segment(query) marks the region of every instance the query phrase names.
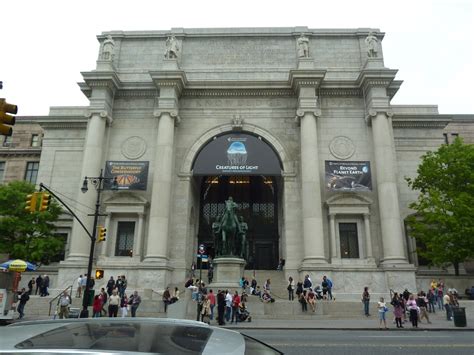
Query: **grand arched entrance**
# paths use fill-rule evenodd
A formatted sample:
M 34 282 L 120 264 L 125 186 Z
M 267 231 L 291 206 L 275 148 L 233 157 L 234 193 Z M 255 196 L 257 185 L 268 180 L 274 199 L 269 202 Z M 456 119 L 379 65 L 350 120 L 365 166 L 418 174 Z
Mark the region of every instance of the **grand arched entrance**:
M 243 217 L 248 226 L 247 238 L 249 242 L 249 255 L 247 269 L 273 269 L 277 266 L 280 253 L 280 231 L 279 216 L 281 212 L 279 204 L 279 200 L 281 181 L 281 163 L 278 156 L 271 146 L 262 137 L 248 133 L 238 132 L 216 136 L 204 146 L 198 154 L 193 165 L 193 174 L 199 186 L 199 213 L 198 244 L 205 244 L 210 255 L 215 255 L 212 232 L 212 224 L 223 211 L 226 199 L 232 197 L 238 206 L 238 215 Z

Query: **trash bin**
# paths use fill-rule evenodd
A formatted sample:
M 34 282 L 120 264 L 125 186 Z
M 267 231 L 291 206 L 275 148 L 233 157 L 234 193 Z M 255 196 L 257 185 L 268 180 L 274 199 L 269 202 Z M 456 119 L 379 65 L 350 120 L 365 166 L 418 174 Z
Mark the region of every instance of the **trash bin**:
M 466 327 L 467 324 L 466 319 L 465 307 L 453 307 L 452 311 L 453 313 L 454 325 L 457 327 Z

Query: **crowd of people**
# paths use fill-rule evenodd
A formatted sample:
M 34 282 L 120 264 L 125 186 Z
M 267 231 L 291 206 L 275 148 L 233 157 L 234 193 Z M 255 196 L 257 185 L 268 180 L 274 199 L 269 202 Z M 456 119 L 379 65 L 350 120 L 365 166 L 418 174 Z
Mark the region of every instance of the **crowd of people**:
M 395 323 L 397 328 L 404 328 L 404 323 L 410 322 L 413 329 L 418 327 L 418 325 L 424 321 L 428 324 L 432 324 L 429 314 L 437 311 L 446 311 L 446 319 L 449 321 L 453 320 L 453 308 L 459 306 L 457 289 L 452 288 L 446 289 L 443 281 L 432 280 L 427 292 L 421 291 L 417 293 L 413 293 L 406 289 L 402 292 L 396 292 L 390 290 L 391 299 L 389 304 L 392 306 L 393 316 L 393 323 Z M 390 311 L 387 303 L 382 296 L 377 303 L 378 316 L 380 329 L 388 329 L 387 324 L 387 313 Z M 370 292 L 368 287 L 365 286 L 361 298 L 364 308 L 364 312 L 365 316 L 369 317 Z

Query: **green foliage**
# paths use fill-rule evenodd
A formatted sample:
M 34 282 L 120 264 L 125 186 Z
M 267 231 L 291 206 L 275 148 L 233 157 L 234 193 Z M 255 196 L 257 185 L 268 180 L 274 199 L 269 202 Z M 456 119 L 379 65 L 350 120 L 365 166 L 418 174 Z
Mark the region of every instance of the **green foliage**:
M 47 264 L 64 249 L 64 243 L 61 239 L 54 235 L 55 227 L 53 223 L 57 220 L 61 212 L 59 205 L 53 199 L 50 205 L 48 211 L 32 213 L 25 211 L 25 203 L 27 195 L 34 192 L 35 186 L 25 181 L 15 181 L 5 185 L 0 185 L 0 253 L 6 253 L 10 255 L 10 258 L 17 258 L 36 263 Z
M 458 275 L 458 264 L 474 257 L 474 145 L 465 144 L 459 137 L 450 145 L 443 145 L 435 152 L 429 152 L 422 157 L 422 161 L 418 168 L 418 176 L 414 179 L 407 178 L 408 185 L 414 190 L 419 191 L 418 200 L 409 205 L 416 213 L 407 219 L 411 236 L 420 241 L 426 246 L 426 250 L 419 250 L 420 254 L 430 260 L 434 265 L 445 266 L 452 262 Z

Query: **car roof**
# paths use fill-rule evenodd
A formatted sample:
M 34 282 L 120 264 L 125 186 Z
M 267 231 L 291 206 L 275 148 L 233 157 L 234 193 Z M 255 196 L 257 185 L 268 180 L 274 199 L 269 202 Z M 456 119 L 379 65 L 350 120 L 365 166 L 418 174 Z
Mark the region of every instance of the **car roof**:
M 0 351 L 24 353 L 117 353 L 125 354 L 132 353 L 173 353 L 206 354 L 226 353 L 231 354 L 243 354 L 245 350 L 244 338 L 240 333 L 225 329 L 210 326 L 201 322 L 186 320 L 159 318 L 94 318 L 84 319 L 45 320 L 21 322 L 0 328 Z

